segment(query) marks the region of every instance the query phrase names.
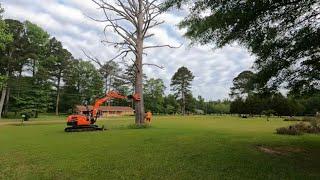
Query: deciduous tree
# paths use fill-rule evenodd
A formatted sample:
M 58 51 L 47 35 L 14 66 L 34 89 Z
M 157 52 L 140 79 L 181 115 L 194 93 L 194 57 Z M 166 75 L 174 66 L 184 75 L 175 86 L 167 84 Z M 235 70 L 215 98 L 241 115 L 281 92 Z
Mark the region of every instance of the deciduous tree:
M 69 63 L 68 67 L 65 71 L 64 76 L 64 80 L 65 84 L 63 88 L 62 95 L 63 98 L 61 102 L 65 110 L 72 109 L 75 105 L 80 104 L 86 104 L 84 103 L 92 104 L 95 100 L 103 95 L 103 78 L 99 72 L 92 63 L 88 61 L 78 60 L 74 60 Z
M 168 114 L 175 114 L 179 112 L 181 108 L 180 107 L 179 103 L 178 102 L 173 94 L 169 94 L 168 96 L 164 97 L 164 112 Z
M 144 85 L 145 103 L 146 109 L 153 112 L 158 113 L 159 113 L 163 112 L 163 108 L 164 98 L 163 99 L 165 87 L 164 83 L 161 79 L 157 79 L 151 78 L 145 81 Z

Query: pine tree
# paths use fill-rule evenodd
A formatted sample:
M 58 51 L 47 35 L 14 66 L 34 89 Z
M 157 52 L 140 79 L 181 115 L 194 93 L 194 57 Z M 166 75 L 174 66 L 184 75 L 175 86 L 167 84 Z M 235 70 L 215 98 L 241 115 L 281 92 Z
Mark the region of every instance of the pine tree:
M 186 100 L 188 95 L 191 94 L 191 84 L 194 78 L 194 77 L 191 71 L 185 67 L 180 67 L 177 71 L 173 76 L 171 80 L 171 84 L 170 85 L 172 89 L 175 93 L 176 98 L 180 99 L 181 109 L 182 114 L 185 114 L 186 112 L 186 105 L 187 101 Z

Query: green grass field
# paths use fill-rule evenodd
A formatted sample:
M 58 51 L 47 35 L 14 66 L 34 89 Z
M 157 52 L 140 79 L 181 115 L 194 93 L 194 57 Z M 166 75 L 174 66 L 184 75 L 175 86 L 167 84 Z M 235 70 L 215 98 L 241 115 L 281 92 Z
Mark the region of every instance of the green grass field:
M 40 118 L 32 123 L 22 126 L 0 123 L 0 179 L 320 179 L 320 135 L 289 136 L 274 134 L 276 127 L 286 126 L 292 122 L 285 122 L 280 119 L 273 118 L 268 122 L 263 118 L 241 119 L 237 117 L 225 116 L 163 116 L 155 117 L 151 128 L 145 129 L 128 129 L 127 125 L 133 122 L 133 117 L 125 117 L 99 121 L 100 125 L 104 124 L 111 130 L 100 132 L 65 133 L 63 130 L 65 126 L 65 117 L 54 118 L 49 116 Z M 265 151 L 258 147 L 263 147 L 270 151 Z

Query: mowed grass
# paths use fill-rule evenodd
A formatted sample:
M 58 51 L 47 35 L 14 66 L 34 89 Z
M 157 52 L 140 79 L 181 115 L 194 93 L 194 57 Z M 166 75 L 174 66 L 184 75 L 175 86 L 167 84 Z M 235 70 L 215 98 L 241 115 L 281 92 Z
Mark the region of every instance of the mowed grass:
M 111 130 L 99 132 L 65 133 L 63 130 L 65 126 L 64 117 L 48 118 L 58 122 L 46 125 L 29 124 L 24 126 L 6 125 L 0 125 L 0 179 L 320 179 L 320 135 L 287 136 L 274 134 L 276 128 L 288 125 L 293 122 L 286 122 L 273 117 L 268 123 L 265 118 L 257 118 L 241 119 L 237 117 L 225 116 L 160 116 L 154 118 L 151 129 L 128 129 L 127 125 L 134 122 L 133 117 L 122 117 L 99 121 L 100 126 L 104 124 Z M 262 152 L 257 146 L 288 149 L 301 149 L 298 151 L 290 151 L 279 154 Z

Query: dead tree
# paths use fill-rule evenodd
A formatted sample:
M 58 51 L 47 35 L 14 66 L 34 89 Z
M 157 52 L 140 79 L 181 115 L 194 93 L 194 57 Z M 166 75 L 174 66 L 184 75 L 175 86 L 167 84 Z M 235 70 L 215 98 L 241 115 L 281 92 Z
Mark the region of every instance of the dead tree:
M 91 0 L 96 4 L 97 4 L 104 15 L 104 19 L 93 19 L 100 22 L 106 23 L 104 30 L 106 35 L 111 29 L 118 36 L 119 40 L 110 40 L 107 36 L 103 42 L 118 49 L 118 54 L 112 59 L 120 58 L 124 59 L 128 57 L 133 62 L 135 74 L 135 81 L 134 86 L 135 93 L 139 93 L 141 97 L 141 101 L 135 102 L 135 124 L 144 124 L 144 111 L 143 88 L 143 84 L 142 80 L 143 76 L 143 65 L 151 65 L 159 67 L 155 64 L 143 63 L 143 56 L 145 55 L 144 50 L 152 48 L 164 47 L 175 48 L 169 45 L 163 45 L 145 46 L 144 44 L 145 40 L 155 35 L 148 33 L 150 29 L 163 23 L 165 21 L 157 21 L 157 17 L 162 13 L 160 8 L 162 4 L 161 0 Z

